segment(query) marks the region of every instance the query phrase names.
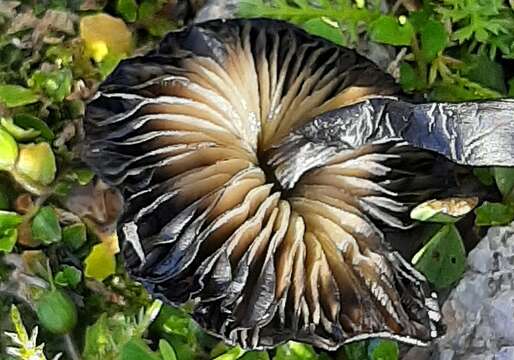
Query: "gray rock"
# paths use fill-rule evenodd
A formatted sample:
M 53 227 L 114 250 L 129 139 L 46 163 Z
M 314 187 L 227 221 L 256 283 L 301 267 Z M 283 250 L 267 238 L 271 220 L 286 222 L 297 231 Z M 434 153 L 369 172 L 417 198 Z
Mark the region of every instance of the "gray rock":
M 464 276 L 457 286 L 453 289 L 442 307 L 443 320 L 447 328 L 446 334 L 433 345 L 432 360 L 514 360 L 514 223 L 509 226 L 492 228 L 488 231 L 487 235 L 469 255 L 467 261 L 468 269 Z
M 412 347 L 406 354 L 401 357 L 402 360 L 430 360 L 432 356 L 432 349 L 425 347 Z

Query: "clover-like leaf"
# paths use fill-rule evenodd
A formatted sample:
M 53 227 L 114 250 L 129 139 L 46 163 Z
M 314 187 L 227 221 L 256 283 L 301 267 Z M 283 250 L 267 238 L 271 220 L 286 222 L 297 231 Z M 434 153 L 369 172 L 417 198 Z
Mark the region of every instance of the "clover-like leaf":
M 462 239 L 455 225 L 451 224 L 445 224 L 413 258 L 412 262 L 419 271 L 423 273 L 430 282 L 438 289 L 448 287 L 460 278 L 465 268 L 466 254 Z

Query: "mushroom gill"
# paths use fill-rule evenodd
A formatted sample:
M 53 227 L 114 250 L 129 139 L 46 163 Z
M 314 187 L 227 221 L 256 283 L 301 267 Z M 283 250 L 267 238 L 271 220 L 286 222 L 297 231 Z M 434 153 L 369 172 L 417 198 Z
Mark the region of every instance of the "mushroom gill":
M 282 22 L 267 20 L 233 20 L 202 23 L 168 35 L 154 52 L 121 62 L 88 105 L 85 122 L 86 138 L 84 159 L 106 182 L 121 189 L 125 202 L 125 212 L 119 224 L 127 270 L 155 296 L 177 306 L 193 298 L 197 300 L 193 316 L 207 331 L 246 348 L 267 348 L 292 338 L 331 350 L 346 342 L 370 336 L 384 336 L 419 345 L 438 335 L 439 307 L 423 276 L 414 270 L 387 242 L 380 228 L 406 229 L 412 225 L 406 215 L 411 207 L 453 185 L 451 177 L 436 164 L 445 156 L 461 164 L 476 161 L 443 146 L 442 132 L 430 131 L 428 142 L 418 140 L 407 124 L 424 121 L 429 111 L 391 97 L 398 93 L 392 78 L 353 51 L 329 43 Z M 431 119 L 447 115 L 431 111 Z M 502 123 L 508 134 L 512 135 L 512 128 Z

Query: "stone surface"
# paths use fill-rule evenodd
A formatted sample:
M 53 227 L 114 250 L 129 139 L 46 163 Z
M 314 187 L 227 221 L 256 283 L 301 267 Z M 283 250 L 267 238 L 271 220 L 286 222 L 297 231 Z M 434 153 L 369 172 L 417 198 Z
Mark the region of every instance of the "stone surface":
M 435 343 L 427 357 L 412 357 L 412 359 L 453 360 L 514 360 L 514 223 L 509 226 L 491 228 L 486 236 L 468 256 L 468 269 L 463 278 L 452 291 L 442 307 L 443 320 L 447 328 L 446 334 Z M 411 349 L 407 355 L 416 349 Z

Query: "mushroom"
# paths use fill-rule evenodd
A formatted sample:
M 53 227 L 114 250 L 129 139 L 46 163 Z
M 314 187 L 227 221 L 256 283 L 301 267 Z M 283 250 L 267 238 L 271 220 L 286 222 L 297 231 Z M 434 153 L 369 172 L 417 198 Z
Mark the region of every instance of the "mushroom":
M 386 337 L 421 346 L 440 334 L 438 301 L 423 277 L 408 263 L 384 236 L 384 229 L 406 230 L 412 226 L 407 213 L 417 204 L 456 186 L 451 175 L 453 164 L 514 166 L 514 101 L 453 104 L 445 103 L 413 104 L 404 99 L 393 79 L 355 51 L 340 47 L 283 22 L 259 19 L 205 22 L 167 35 L 154 52 L 122 61 L 88 104 L 85 121 L 86 140 L 83 157 L 104 181 L 118 188 L 124 196 L 125 210 L 118 227 L 127 271 L 154 295 L 175 307 L 195 299 L 194 319 L 207 331 L 243 348 L 263 349 L 291 339 L 331 350 L 347 342 L 372 337 Z

